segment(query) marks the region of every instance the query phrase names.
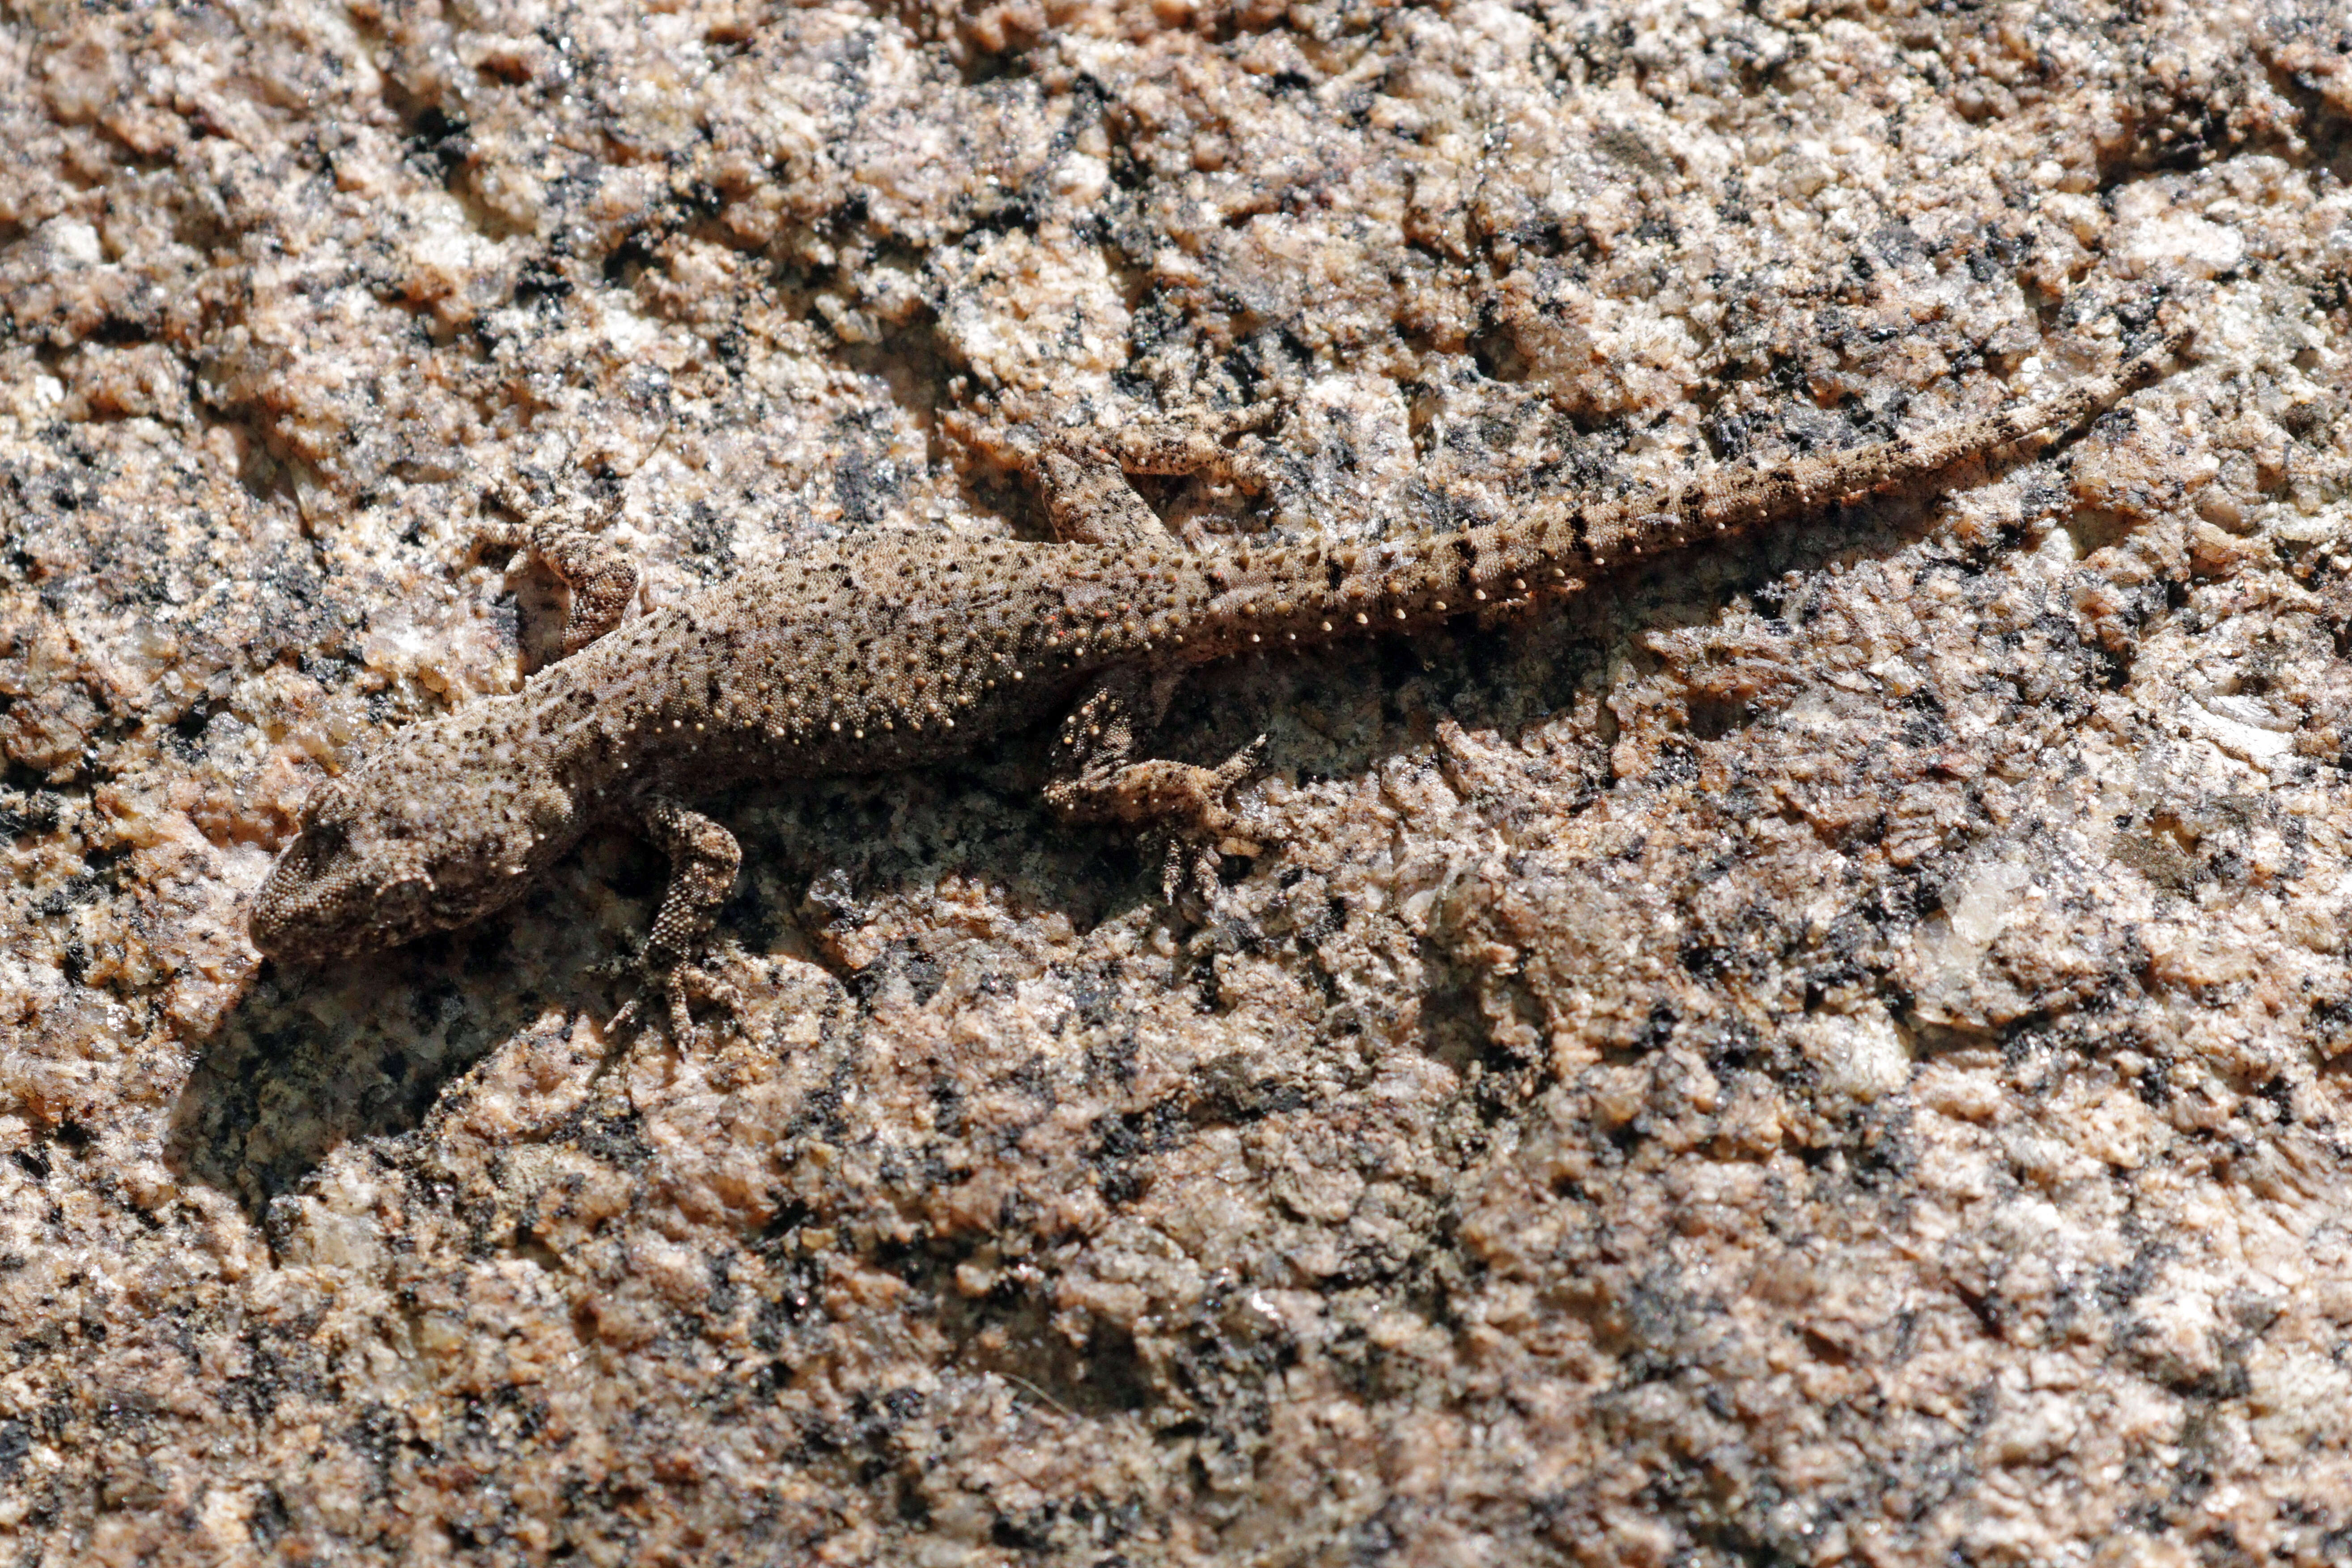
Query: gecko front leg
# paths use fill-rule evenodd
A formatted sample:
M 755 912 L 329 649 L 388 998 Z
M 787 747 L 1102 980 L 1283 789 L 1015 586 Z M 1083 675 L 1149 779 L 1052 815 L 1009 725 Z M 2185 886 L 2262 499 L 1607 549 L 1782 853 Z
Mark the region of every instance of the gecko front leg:
M 644 946 L 635 959 L 610 966 L 608 971 L 632 974 L 642 984 L 663 994 L 674 1039 L 682 1046 L 695 1037 L 690 1004 L 695 1000 L 716 1001 L 731 1013 L 740 1012 L 743 999 L 734 986 L 704 964 L 715 916 L 740 867 L 741 852 L 736 838 L 719 823 L 664 795 L 649 800 L 638 826 L 671 862 L 670 879 Z M 639 1017 L 641 998 L 633 998 L 616 1014 L 608 1027 L 616 1031 Z

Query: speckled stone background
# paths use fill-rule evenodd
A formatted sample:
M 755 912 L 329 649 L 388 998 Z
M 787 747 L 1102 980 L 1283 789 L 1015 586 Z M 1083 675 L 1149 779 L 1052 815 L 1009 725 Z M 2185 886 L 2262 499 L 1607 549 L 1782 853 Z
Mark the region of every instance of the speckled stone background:
M 2174 1564 L 2352 1561 L 2351 548 L 2352 20 L 2323 0 L 2011 4 L 1095 0 L 124 6 L 19 0 L 0 20 L 0 1553 L 12 1563 Z M 662 864 L 625 837 L 601 838 L 509 919 L 316 973 L 258 964 L 242 909 L 308 790 L 393 727 L 510 683 L 551 649 L 558 595 L 468 545 L 481 484 L 533 473 L 612 504 L 660 600 L 812 540 L 887 526 L 1041 532 L 1019 463 L 1040 426 L 1231 399 L 1277 402 L 1283 482 L 1266 498 L 1154 481 L 1150 499 L 1192 537 L 1320 528 L 1357 536 L 1506 511 L 1521 497 L 1925 426 L 2105 366 L 2161 311 L 2201 329 L 2188 365 L 2069 442 L 1632 576 L 1528 620 L 1209 672 L 1178 702 L 1166 750 L 1210 762 L 1263 730 L 1271 764 L 1242 798 L 1272 847 L 1175 912 L 1131 844 L 1051 820 L 1026 738 L 956 772 L 728 795 L 748 863 L 723 926 L 751 1006 L 737 1037 L 607 1053 L 614 989 L 583 972 L 642 932 Z

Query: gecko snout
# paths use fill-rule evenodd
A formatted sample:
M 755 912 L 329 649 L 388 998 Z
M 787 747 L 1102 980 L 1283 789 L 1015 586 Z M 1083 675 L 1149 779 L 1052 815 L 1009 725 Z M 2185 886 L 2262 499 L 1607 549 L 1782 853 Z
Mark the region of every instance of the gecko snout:
M 248 933 L 257 950 L 273 958 L 299 960 L 331 956 L 397 942 L 430 928 L 429 883 L 425 878 L 372 865 L 345 822 L 331 820 L 305 826 L 281 853 L 255 900 L 248 919 Z

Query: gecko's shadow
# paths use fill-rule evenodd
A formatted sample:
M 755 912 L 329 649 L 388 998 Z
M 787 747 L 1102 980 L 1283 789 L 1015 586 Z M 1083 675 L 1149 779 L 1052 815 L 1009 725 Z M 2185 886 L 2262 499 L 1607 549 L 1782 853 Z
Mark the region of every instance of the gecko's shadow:
M 274 1199 L 299 1189 L 339 1146 L 358 1140 L 398 1138 L 425 1127 L 450 1084 L 513 1039 L 614 1012 L 628 988 L 587 972 L 640 942 L 663 887 L 667 865 L 652 847 L 616 829 L 595 834 L 512 911 L 397 949 L 312 964 L 266 964 L 230 1015 L 204 1040 L 172 1111 L 163 1153 L 177 1175 L 220 1190 L 259 1223 Z M 709 803 L 743 844 L 746 868 L 720 918 L 720 936 L 750 952 L 812 959 L 839 978 L 853 1003 L 908 955 L 887 947 L 865 973 L 855 973 L 800 933 L 833 921 L 857 926 L 871 904 L 960 873 L 1000 889 L 1014 910 L 1056 912 L 1084 929 L 1100 921 L 1139 875 L 1139 859 L 1112 835 L 1061 835 L 1020 781 L 1022 763 L 1000 762 L 989 771 L 1016 782 L 945 772 L 742 788 Z
M 202 1048 L 173 1112 L 165 1156 L 177 1173 L 229 1194 L 256 1219 L 344 1142 L 415 1131 L 451 1079 L 551 1014 L 610 1009 L 616 993 L 581 973 L 643 934 L 665 873 L 657 855 L 618 833 L 598 835 L 512 913 L 403 949 L 308 967 L 268 966 Z M 1932 529 L 1927 507 L 1886 500 L 1773 535 L 1685 554 L 1611 580 L 1602 591 L 1497 627 L 1460 619 L 1440 631 L 1231 661 L 1196 672 L 1177 698 L 1155 751 L 1212 764 L 1264 731 L 1273 739 L 1267 769 L 1297 780 L 1357 776 L 1396 756 L 1424 752 L 1440 721 L 1514 735 L 1571 710 L 1600 714 L 1589 748 L 1593 795 L 1606 785 L 1605 692 L 1612 650 L 1626 632 L 1704 623 L 1734 595 L 1844 553 L 1887 553 Z M 721 920 L 722 934 L 753 952 L 796 951 L 833 968 L 855 999 L 870 979 L 824 957 L 824 922 L 859 923 L 863 907 L 960 875 L 997 889 L 1013 910 L 1057 912 L 1079 931 L 1159 901 L 1157 867 L 1118 829 L 1064 829 L 1037 803 L 1046 749 L 1045 735 L 1015 741 L 971 768 L 741 789 L 710 806 L 743 843 L 746 868 Z
M 333 1149 L 352 1139 L 396 1135 L 419 1126 L 446 1083 L 531 1022 L 542 1001 L 534 993 L 502 991 L 488 956 L 505 946 L 501 931 L 438 938 L 404 949 L 314 967 L 266 966 L 240 1003 L 204 1043 L 172 1111 L 163 1156 L 175 1173 L 222 1191 L 257 1222 L 273 1199 L 299 1186 Z

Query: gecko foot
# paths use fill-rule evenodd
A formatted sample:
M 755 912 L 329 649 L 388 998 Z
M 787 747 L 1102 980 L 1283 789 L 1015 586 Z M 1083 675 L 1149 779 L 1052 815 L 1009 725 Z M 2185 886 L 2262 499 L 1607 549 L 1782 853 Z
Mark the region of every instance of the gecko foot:
M 1213 769 L 1162 762 L 1133 764 L 1129 772 L 1143 774 L 1130 780 L 1139 809 L 1157 826 L 1149 837 L 1162 839 L 1161 889 L 1163 900 L 1172 908 L 1189 892 L 1203 909 L 1214 903 L 1222 858 L 1226 854 L 1253 857 L 1263 852 L 1264 844 L 1246 833 L 1225 799 L 1230 791 L 1262 764 L 1267 738 L 1261 734 Z
M 683 1049 L 698 1042 L 704 1031 L 693 1019 L 692 1005 L 698 1002 L 716 1005 L 732 1026 L 739 1028 L 747 1004 L 740 989 L 715 970 L 698 963 L 664 961 L 650 949 L 635 957 L 618 958 L 591 967 L 589 973 L 595 978 L 630 980 L 640 987 L 604 1026 L 608 1037 L 616 1036 L 625 1029 L 642 1028 L 654 1010 L 646 1005 L 649 998 L 659 996 L 673 1042 Z
M 671 877 L 646 942 L 636 957 L 605 966 L 616 977 L 635 980 L 639 994 L 614 1017 L 611 1029 L 643 1020 L 646 995 L 657 994 L 663 999 L 673 1040 L 683 1048 L 699 1037 L 690 1005 L 697 1000 L 718 1003 L 732 1018 L 740 1019 L 744 1005 L 737 989 L 699 960 L 710 949 L 713 919 L 740 867 L 742 853 L 736 840 L 720 824 L 666 795 L 648 799 L 640 824 L 646 836 L 671 858 Z

